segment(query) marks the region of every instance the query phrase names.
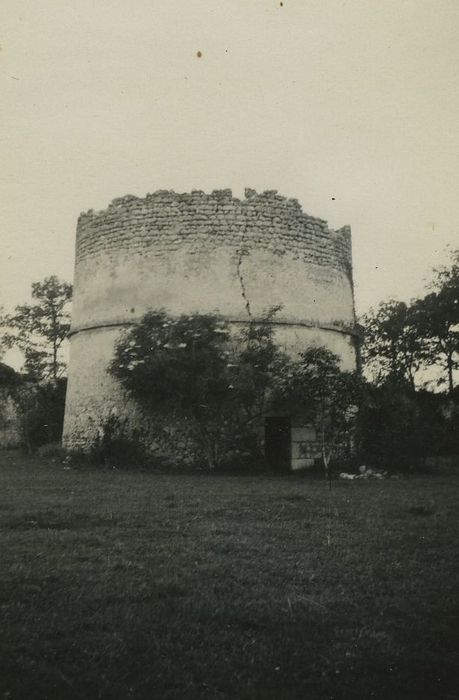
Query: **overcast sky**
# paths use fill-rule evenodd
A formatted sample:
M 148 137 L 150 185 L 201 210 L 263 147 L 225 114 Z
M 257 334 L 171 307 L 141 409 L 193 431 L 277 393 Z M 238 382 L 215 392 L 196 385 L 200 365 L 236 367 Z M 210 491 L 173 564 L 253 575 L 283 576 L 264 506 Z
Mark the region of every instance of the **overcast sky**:
M 75 227 L 80 210 L 105 208 L 113 198 L 129 193 L 141 196 L 160 188 L 182 191 L 231 187 L 238 196 L 246 185 L 259 190 L 278 189 L 281 194 L 298 198 L 306 212 L 327 219 L 332 227 L 352 225 L 357 304 L 359 313 L 390 295 L 406 300 L 420 292 L 432 266 L 446 261 L 445 245 L 459 246 L 459 109 L 458 66 L 459 2 L 451 0 L 254 0 L 2 0 L 0 10 L 0 78 L 2 94 L 0 105 L 1 220 L 0 303 L 8 308 L 27 299 L 31 282 L 53 273 L 72 280 Z

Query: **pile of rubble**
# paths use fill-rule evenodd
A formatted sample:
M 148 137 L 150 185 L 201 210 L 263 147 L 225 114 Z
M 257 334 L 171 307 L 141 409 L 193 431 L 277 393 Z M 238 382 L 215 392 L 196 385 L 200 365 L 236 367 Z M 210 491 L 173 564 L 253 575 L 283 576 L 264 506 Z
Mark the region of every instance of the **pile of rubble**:
M 343 472 L 339 474 L 339 479 L 345 480 L 368 479 L 385 479 L 389 477 L 389 475 L 387 471 L 369 468 L 363 465 L 359 467 L 359 473 L 351 473 Z

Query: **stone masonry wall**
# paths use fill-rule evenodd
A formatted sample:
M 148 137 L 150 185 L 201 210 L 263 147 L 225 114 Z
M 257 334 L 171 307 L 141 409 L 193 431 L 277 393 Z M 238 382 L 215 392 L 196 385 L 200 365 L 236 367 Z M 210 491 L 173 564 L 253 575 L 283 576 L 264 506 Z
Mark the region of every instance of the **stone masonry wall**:
M 258 194 L 253 190 L 245 189 L 245 200 L 234 199 L 230 190 L 214 191 L 210 196 L 201 191 L 179 194 L 172 191 L 158 191 L 142 199 L 130 195 L 113 200 L 108 209 L 98 212 L 89 211 L 81 214 L 78 222 L 77 263 L 108 248 L 112 251 L 140 252 L 154 244 L 156 256 L 176 252 L 184 242 L 190 241 L 209 248 L 222 245 L 235 245 L 243 249 L 255 246 L 281 256 L 287 251 L 292 257 L 333 270 L 343 270 L 350 275 L 351 268 L 351 244 L 350 229 L 347 225 L 336 232 L 328 228 L 326 221 L 304 213 L 298 201 L 280 196 L 276 191 L 268 191 Z
M 247 320 L 247 301 L 253 316 L 260 316 L 272 305 L 283 306 L 277 320 L 336 323 L 352 326 L 354 322 L 352 293 L 350 228 L 346 227 L 336 232 L 328 228 L 325 221 L 305 215 L 296 200 L 288 200 L 272 192 L 257 194 L 248 189 L 243 201 L 231 197 L 231 192 L 225 190 L 206 195 L 200 191 L 182 195 L 161 191 L 142 199 L 130 196 L 114 200 L 107 210 L 97 213 L 89 212 L 80 216 L 77 232 L 73 328 L 138 319 L 149 307 L 165 307 L 173 313 L 217 311 L 234 320 Z

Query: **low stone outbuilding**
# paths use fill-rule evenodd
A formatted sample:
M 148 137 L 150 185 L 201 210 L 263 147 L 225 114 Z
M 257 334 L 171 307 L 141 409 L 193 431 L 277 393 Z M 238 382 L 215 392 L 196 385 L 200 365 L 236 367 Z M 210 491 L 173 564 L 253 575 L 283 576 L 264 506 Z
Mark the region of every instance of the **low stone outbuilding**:
M 19 376 L 14 369 L 4 363 L 0 363 L 0 449 L 7 449 L 19 447 L 22 443 L 22 437 L 18 410 L 14 398 L 13 390 L 20 380 Z

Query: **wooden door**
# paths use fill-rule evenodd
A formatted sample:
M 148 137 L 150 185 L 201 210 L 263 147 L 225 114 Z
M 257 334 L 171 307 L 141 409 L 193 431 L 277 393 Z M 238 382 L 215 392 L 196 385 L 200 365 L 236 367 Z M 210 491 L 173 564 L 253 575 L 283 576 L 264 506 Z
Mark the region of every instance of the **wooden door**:
M 273 469 L 277 471 L 289 471 L 291 467 L 291 422 L 289 417 L 280 416 L 282 417 L 267 417 L 265 420 L 265 455 L 268 465 Z

